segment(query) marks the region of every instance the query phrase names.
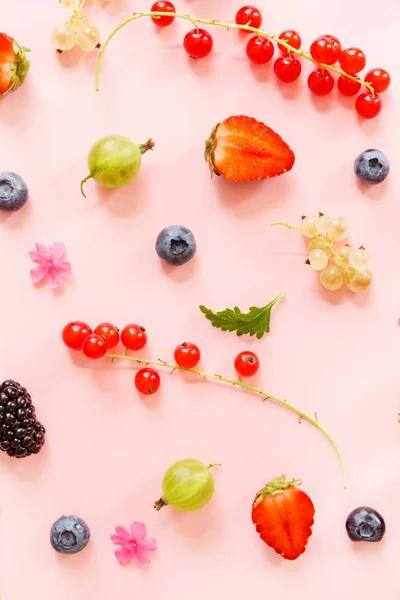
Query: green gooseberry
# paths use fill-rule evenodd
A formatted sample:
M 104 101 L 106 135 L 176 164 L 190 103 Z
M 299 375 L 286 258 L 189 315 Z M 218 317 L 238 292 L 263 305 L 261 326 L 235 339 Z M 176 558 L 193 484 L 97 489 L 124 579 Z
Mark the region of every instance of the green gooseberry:
M 143 154 L 154 147 L 154 143 L 151 139 L 142 145 L 138 145 L 127 137 L 116 135 L 112 135 L 100 139 L 93 145 L 88 155 L 88 161 L 89 175 L 84 178 L 81 182 L 81 192 L 86 198 L 83 188 L 84 183 L 88 180 L 92 178 L 104 187 L 111 189 L 119 188 L 124 186 L 131 182 L 137 175 L 140 169 Z

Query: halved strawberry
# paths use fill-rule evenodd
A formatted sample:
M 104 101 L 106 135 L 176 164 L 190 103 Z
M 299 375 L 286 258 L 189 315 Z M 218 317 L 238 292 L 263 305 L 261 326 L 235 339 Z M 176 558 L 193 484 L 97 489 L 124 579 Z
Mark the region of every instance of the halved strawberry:
M 205 158 L 209 166 L 211 174 L 221 175 L 234 182 L 244 182 L 260 180 L 280 175 L 292 169 L 295 159 L 294 154 L 286 142 L 276 133 L 264 124 L 251 117 L 243 116 L 232 116 L 215 127 L 206 143 Z
M 296 487 L 300 482 L 295 480 L 287 481 L 284 475 L 278 478 L 274 479 L 259 491 L 253 503 L 252 514 L 252 520 L 262 540 L 284 558 L 290 560 L 294 560 L 304 553 L 308 540 L 312 533 L 311 528 L 314 522 L 315 509 L 309 496 Z
M 13 91 L 19 87 L 24 81 L 29 70 L 30 64 L 25 55 L 27 49 L 20 47 L 14 39 L 3 33 L 0 33 L 0 100 L 8 93 Z

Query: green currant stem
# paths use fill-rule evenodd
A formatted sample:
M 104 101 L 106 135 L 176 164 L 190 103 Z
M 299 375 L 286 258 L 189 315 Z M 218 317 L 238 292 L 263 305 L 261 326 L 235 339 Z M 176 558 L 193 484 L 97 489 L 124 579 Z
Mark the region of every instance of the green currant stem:
M 194 374 L 205 379 L 217 380 L 243 388 L 262 396 L 264 400 L 268 400 L 285 407 L 313 425 L 324 435 L 333 447 L 338 457 L 341 466 L 343 477 L 344 488 L 347 488 L 347 480 L 346 469 L 343 458 L 339 449 L 333 439 L 319 423 L 317 420 L 287 402 L 260 389 L 250 385 L 242 381 L 224 377 L 220 375 L 207 373 L 195 369 L 188 369 L 159 360 L 158 361 L 138 358 L 124 355 L 112 354 L 105 354 L 113 360 L 117 359 L 128 360 L 139 364 L 152 365 L 168 368 L 173 371 L 177 370 Z
M 165 15 L 186 20 L 192 23 L 197 30 L 198 24 L 211 25 L 225 28 L 229 30 L 233 29 L 251 32 L 259 36 L 268 38 L 286 49 L 289 53 L 298 55 L 316 64 L 324 70 L 331 70 L 346 78 L 365 86 L 374 97 L 374 92 L 373 87 L 368 83 L 354 76 L 347 74 L 338 67 L 333 66 L 320 63 L 314 60 L 308 52 L 294 48 L 285 41 L 274 35 L 248 25 L 244 25 L 233 23 L 222 22 L 217 20 L 209 20 L 190 16 L 185 14 L 172 12 L 167 13 L 160 11 L 148 11 L 150 12 L 135 13 L 129 17 L 114 29 L 103 44 L 98 59 L 96 69 L 96 90 L 99 91 L 100 87 L 100 73 L 103 56 L 108 45 L 115 35 L 124 27 L 131 22 L 140 18 L 147 17 L 161 17 Z
M 282 222 L 272 223 L 271 227 L 272 226 L 283 226 L 289 229 L 295 229 L 309 234 L 315 238 L 313 239 L 317 239 L 321 241 L 325 244 L 325 248 L 329 248 L 329 249 L 332 254 L 337 260 L 340 267 L 348 273 L 352 274 L 354 270 L 353 269 L 349 269 L 348 265 L 344 262 L 336 252 L 332 244 L 327 241 L 324 237 L 308 229 Z

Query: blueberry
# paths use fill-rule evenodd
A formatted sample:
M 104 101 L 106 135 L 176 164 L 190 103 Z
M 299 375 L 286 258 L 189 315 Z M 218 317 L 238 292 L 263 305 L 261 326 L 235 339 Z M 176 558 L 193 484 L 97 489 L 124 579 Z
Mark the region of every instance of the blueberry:
M 374 149 L 368 149 L 360 154 L 356 159 L 354 165 L 355 173 L 359 179 L 367 183 L 374 184 L 378 184 L 384 181 L 389 174 L 390 164 L 386 156 L 381 151 Z
M 353 510 L 348 516 L 346 522 L 346 528 L 349 538 L 353 541 L 379 542 L 384 536 L 386 528 L 385 522 L 382 516 L 372 508 L 363 506 Z
M 90 531 L 88 526 L 81 518 L 71 515 L 73 516 L 63 516 L 56 521 L 51 528 L 50 537 L 50 541 L 53 548 L 59 553 L 72 554 L 82 551 L 88 544 L 90 537 Z
M 0 210 L 9 211 L 16 211 L 23 207 L 28 198 L 28 189 L 26 184 L 20 176 L 12 172 L 2 172 L 0 175 Z
M 173 225 L 164 228 L 159 234 L 156 241 L 156 251 L 159 257 L 167 262 L 167 264 L 174 266 L 181 266 L 190 260 L 194 255 L 196 251 L 196 242 L 192 232 L 187 228 L 183 226 Z

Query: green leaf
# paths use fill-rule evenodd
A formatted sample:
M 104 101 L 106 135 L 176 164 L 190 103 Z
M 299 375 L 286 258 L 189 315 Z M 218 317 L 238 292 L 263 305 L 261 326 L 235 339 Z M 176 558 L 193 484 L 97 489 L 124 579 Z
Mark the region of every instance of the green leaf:
M 270 332 L 270 325 L 271 313 L 272 307 L 286 294 L 282 292 L 268 304 L 262 308 L 251 306 L 247 313 L 243 313 L 236 305 L 233 310 L 229 308 L 219 312 L 215 312 L 203 305 L 199 307 L 201 311 L 212 324 L 215 327 L 225 331 L 236 331 L 238 337 L 247 334 L 253 337 L 255 334 L 258 339 L 262 338 L 264 334 Z

